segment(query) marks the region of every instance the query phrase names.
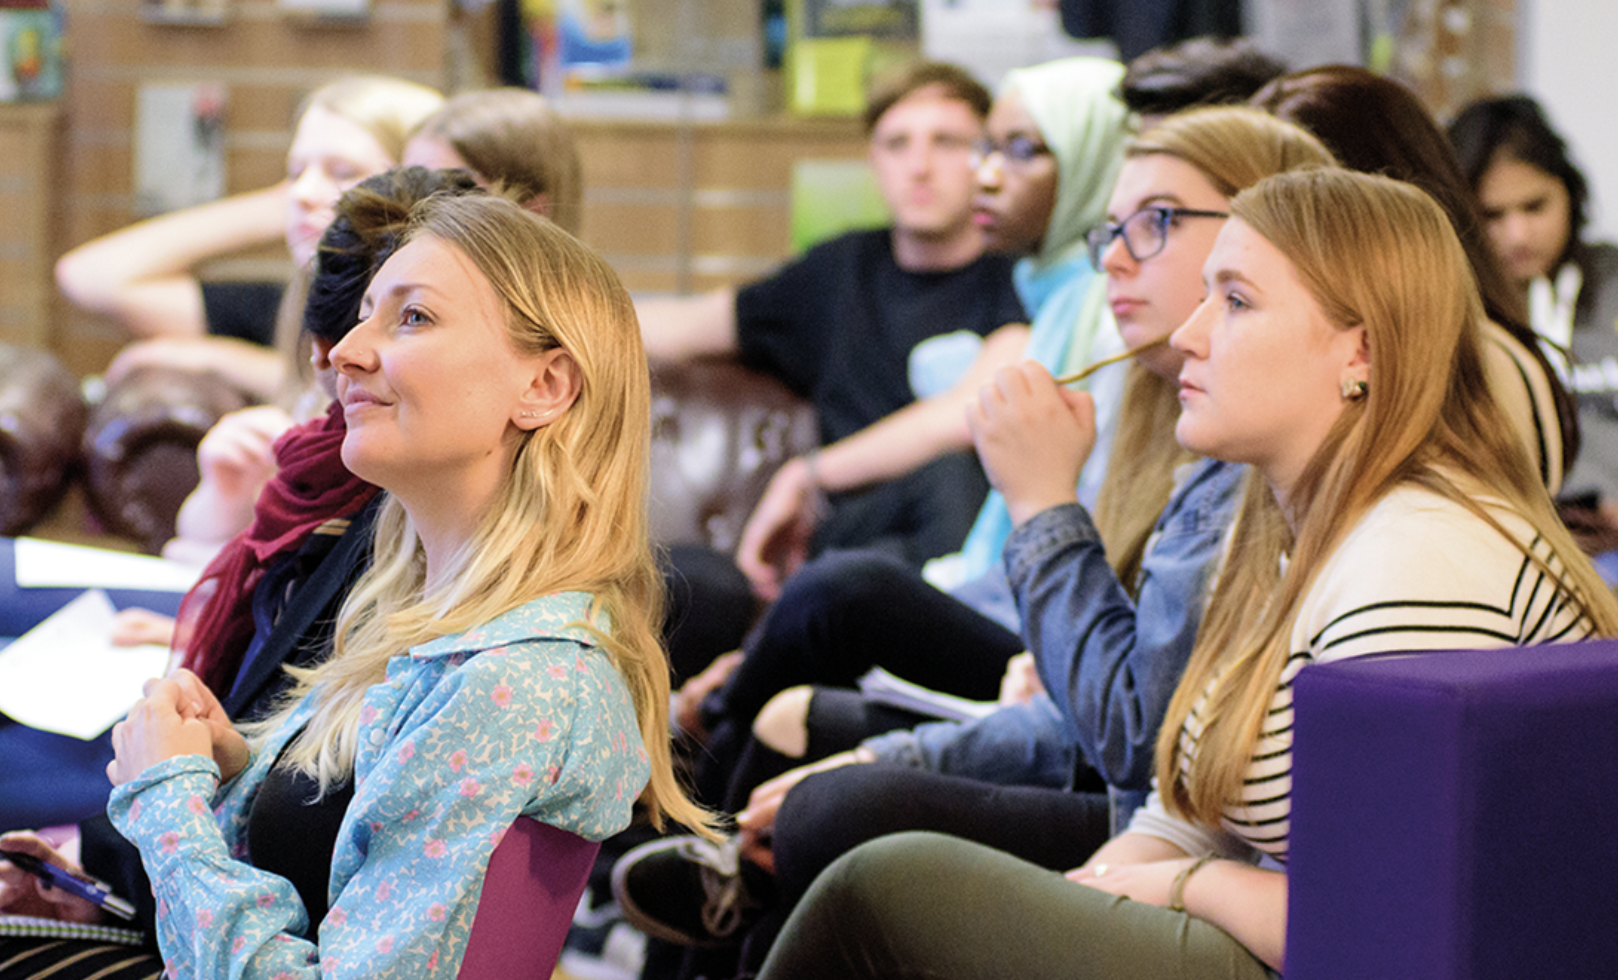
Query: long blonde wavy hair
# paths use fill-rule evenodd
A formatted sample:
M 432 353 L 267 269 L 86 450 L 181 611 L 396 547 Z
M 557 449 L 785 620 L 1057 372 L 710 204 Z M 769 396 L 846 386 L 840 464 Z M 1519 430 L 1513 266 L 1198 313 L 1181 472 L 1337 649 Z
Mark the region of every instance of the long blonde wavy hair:
M 1206 825 L 1218 825 L 1223 805 L 1237 798 L 1287 658 L 1293 619 L 1317 572 L 1360 518 L 1396 485 L 1417 485 L 1461 505 L 1497 530 L 1557 580 L 1601 635 L 1618 632 L 1618 604 L 1560 521 L 1525 448 L 1490 396 L 1480 351 L 1484 312 L 1466 256 L 1444 211 L 1424 191 L 1389 178 L 1327 168 L 1266 178 L 1234 199 L 1231 212 L 1285 254 L 1328 320 L 1341 329 L 1364 326 L 1371 357 L 1367 396 L 1346 405 L 1289 496 L 1296 533 L 1264 481 L 1250 475 L 1230 552 L 1188 667 L 1168 710 L 1157 744 L 1157 778 L 1169 809 Z M 1476 501 L 1479 490 L 1522 516 L 1547 543 L 1562 567 L 1539 560 Z M 1179 737 L 1193 705 L 1211 687 L 1195 757 L 1184 760 Z
M 471 196 L 431 198 L 417 206 L 409 237 L 430 236 L 459 250 L 485 276 L 506 305 L 509 342 L 519 354 L 531 356 L 561 347 L 577 362 L 582 382 L 577 400 L 555 422 L 522 435 L 507 480 L 441 586 L 427 590 L 423 547 L 402 505 L 389 497 L 377 519 L 373 565 L 355 585 L 338 614 L 333 655 L 321 665 L 299 672 L 283 708 L 252 731 L 262 739 L 312 690 L 320 700 L 317 711 L 287 751 L 287 761 L 318 778 L 324 790 L 351 774 L 357 746 L 360 703 L 367 688 L 383 680 L 388 659 L 419 643 L 468 630 L 547 594 L 576 590 L 593 594 L 592 620 L 608 626 L 591 630 L 615 664 L 631 695 L 652 769 L 642 801 L 655 825 L 667 817 L 710 835 L 711 817 L 685 797 L 672 772 L 668 723 L 668 666 L 660 639 L 664 589 L 650 546 L 647 507 L 650 400 L 648 368 L 631 299 L 612 270 L 600 257 L 553 224 L 502 198 Z
M 1177 383 L 1136 364 L 1130 367 L 1105 480 L 1096 498 L 1095 521 L 1119 580 L 1132 590 L 1149 537 L 1171 494 L 1175 467 L 1196 457 L 1175 442 L 1174 431 L 1180 412 Z M 1227 199 L 1270 175 L 1303 168 L 1332 165 L 1333 157 L 1317 139 L 1300 128 L 1250 108 L 1229 106 L 1197 109 L 1172 116 L 1141 135 L 1126 151 L 1126 160 L 1155 155 L 1171 156 L 1193 166 Z

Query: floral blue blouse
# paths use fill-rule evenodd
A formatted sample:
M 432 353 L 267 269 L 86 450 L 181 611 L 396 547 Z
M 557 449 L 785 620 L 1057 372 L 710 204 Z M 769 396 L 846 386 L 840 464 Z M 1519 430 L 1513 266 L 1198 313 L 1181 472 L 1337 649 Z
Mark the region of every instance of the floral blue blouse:
M 624 828 L 650 770 L 630 696 L 617 670 L 586 628 L 590 595 L 567 593 L 538 599 L 474 630 L 426 643 L 390 660 L 385 681 L 370 688 L 363 701 L 353 795 L 332 858 L 330 911 L 320 926 L 318 945 L 301 938 L 307 914 L 290 881 L 254 868 L 246 851 L 246 818 L 269 767 L 312 712 L 315 691 L 253 757 L 245 771 L 223 788 L 213 760 L 190 754 L 156 764 L 113 792 L 108 809 L 116 828 L 139 847 L 158 901 L 158 937 L 169 976 L 207 978 L 453 978 L 464 954 L 488 861 L 501 836 L 521 814 L 598 841 Z

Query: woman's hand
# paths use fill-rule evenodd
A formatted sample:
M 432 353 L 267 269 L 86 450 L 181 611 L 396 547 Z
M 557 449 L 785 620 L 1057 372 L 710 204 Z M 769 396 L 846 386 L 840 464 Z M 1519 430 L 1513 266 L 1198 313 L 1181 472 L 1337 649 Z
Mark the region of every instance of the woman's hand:
M 1072 502 L 1079 474 L 1094 448 L 1096 434 L 1094 402 L 1086 392 L 1071 391 L 1056 385 L 1049 372 L 1035 361 L 1028 361 L 998 370 L 992 383 L 981 388 L 977 400 L 967 407 L 967 421 L 980 458 L 992 484 L 1004 497 L 1012 520 L 1017 526 L 1049 507 Z
M 180 712 L 183 717 L 195 717 L 207 724 L 212 746 L 212 757 L 220 769 L 222 780 L 229 781 L 245 767 L 250 757 L 250 750 L 245 739 L 237 730 L 212 691 L 193 672 L 177 667 L 167 678 L 177 684 L 181 693 Z
M 153 644 L 168 647 L 172 645 L 176 621 L 171 617 L 142 608 L 129 608 L 118 612 L 113 619 L 111 630 L 111 642 L 116 646 L 133 646 Z
M 1010 706 L 1027 703 L 1037 695 L 1044 692 L 1043 684 L 1039 676 L 1036 662 L 1032 653 L 1025 651 L 1016 655 L 1007 662 L 1006 669 L 1001 681 L 997 703 L 1002 706 Z
M 743 856 L 770 872 L 774 871 L 770 839 L 777 814 L 788 792 L 809 775 L 852 764 L 866 764 L 876 761 L 871 752 L 863 747 L 830 756 L 815 763 L 799 767 L 765 782 L 752 791 L 746 808 L 737 815 L 736 820 L 740 830 L 740 851 Z
M 700 673 L 688 679 L 674 694 L 673 722 L 683 731 L 705 744 L 710 733 L 704 728 L 702 720 L 702 704 L 709 694 L 723 685 L 744 659 L 744 651 L 734 650 L 718 657 Z
M 98 923 L 106 918 L 105 913 L 93 903 L 59 888 L 52 888 L 33 875 L 4 860 L 0 860 L 0 913 L 80 923 Z M 51 846 L 46 840 L 31 832 L 12 832 L 0 836 L 0 849 L 25 853 L 74 873 L 83 874 L 82 869 Z
M 807 560 L 810 542 L 819 519 L 820 492 L 808 461 L 800 457 L 788 461 L 776 471 L 749 517 L 739 540 L 736 557 L 738 567 L 748 579 L 755 594 L 766 601 L 774 601 L 779 596 L 783 582 Z
M 218 494 L 229 499 L 244 499 L 249 509 L 264 485 L 276 472 L 277 466 L 273 451 L 275 441 L 295 423 L 283 409 L 273 405 L 263 405 L 231 412 L 220 418 L 198 444 L 197 457 L 201 479 L 210 484 Z
M 1116 895 L 1120 895 L 1136 901 L 1167 908 L 1173 882 L 1180 872 L 1194 863 L 1196 858 L 1187 858 L 1132 864 L 1113 865 L 1093 862 L 1067 873 L 1070 880 Z
M 155 679 L 147 682 L 143 689 L 144 696 L 131 710 L 125 719 L 114 726 L 112 734 L 115 757 L 107 766 L 108 777 L 114 785 L 121 785 L 133 779 L 150 766 L 174 757 L 192 754 L 215 758 L 214 737 L 216 727 L 203 717 L 209 711 L 206 701 L 197 697 L 193 689 L 184 689 L 176 679 Z

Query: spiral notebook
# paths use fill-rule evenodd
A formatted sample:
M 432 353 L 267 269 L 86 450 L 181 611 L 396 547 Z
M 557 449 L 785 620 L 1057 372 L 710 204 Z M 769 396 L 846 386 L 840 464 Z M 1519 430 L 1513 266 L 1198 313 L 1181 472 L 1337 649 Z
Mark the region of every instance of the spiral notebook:
M 142 930 L 124 927 L 66 922 L 53 919 L 11 915 L 0 915 L 0 936 L 36 937 L 66 939 L 76 939 L 137 946 L 146 943 L 146 934 Z

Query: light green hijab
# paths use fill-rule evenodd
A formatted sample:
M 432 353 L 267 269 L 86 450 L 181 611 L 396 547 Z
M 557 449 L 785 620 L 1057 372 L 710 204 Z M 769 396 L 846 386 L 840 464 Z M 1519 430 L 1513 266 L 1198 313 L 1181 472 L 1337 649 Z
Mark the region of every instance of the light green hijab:
M 1056 202 L 1035 262 L 1042 268 L 1082 254 L 1085 233 L 1104 219 L 1107 204 L 1120 168 L 1127 136 L 1126 109 L 1115 93 L 1123 75 L 1123 66 L 1114 61 L 1078 56 L 1007 72 L 1001 94 L 1015 91 L 1055 157 L 1059 171 Z

